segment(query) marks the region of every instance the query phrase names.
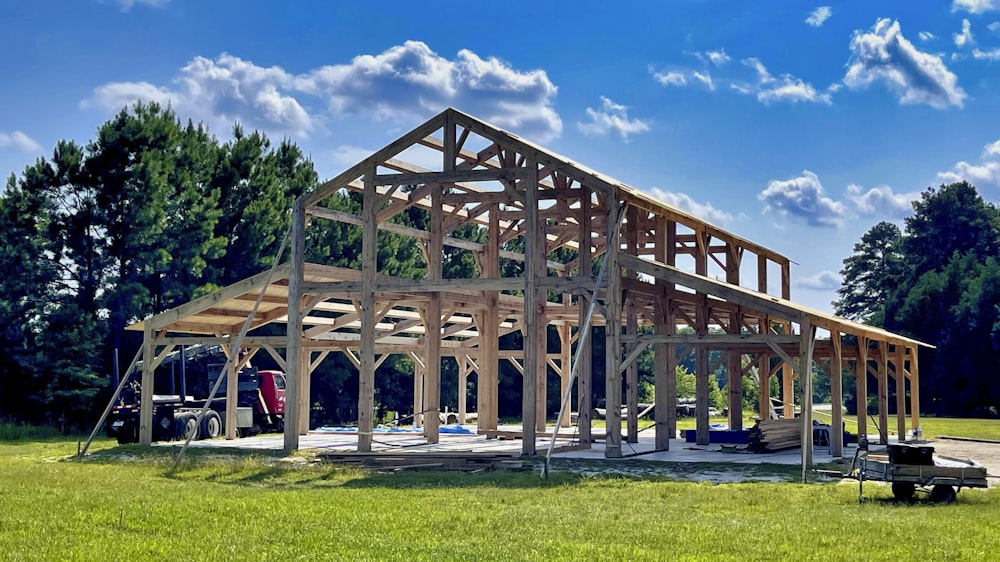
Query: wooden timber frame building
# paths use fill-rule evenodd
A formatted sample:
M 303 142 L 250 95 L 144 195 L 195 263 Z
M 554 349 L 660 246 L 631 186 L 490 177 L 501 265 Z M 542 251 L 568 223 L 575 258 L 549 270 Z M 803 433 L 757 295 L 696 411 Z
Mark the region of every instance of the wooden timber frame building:
M 215 342 L 228 350 L 242 334 L 240 362 L 265 349 L 287 372 L 284 450 L 296 450 L 309 425 L 310 372 L 331 352 L 345 353 L 359 370 L 358 451 L 371 451 L 376 368 L 391 354 L 407 354 L 414 361 L 414 411 L 428 443 L 438 443 L 442 357 L 453 357 L 459 364 L 459 413 L 464 422 L 467 376 L 475 372 L 479 432 L 497 430 L 499 362 L 511 360 L 522 374 L 522 453 L 536 454 L 536 437 L 547 430 L 546 406 L 548 368 L 560 375 L 562 396 L 570 379 L 572 345 L 582 346 L 575 389 L 579 441 L 586 445 L 601 437 L 592 431 L 592 326 L 580 337 L 591 302 L 596 310 L 592 325 L 605 327 L 605 457 L 621 457 L 623 440 L 637 442 L 638 356 L 651 345 L 655 354 L 655 448 L 666 451 L 676 433 L 676 365 L 690 353 L 695 356 L 697 444 L 709 444 L 709 375 L 723 360 L 729 373 L 728 412 L 731 427 L 742 427 L 742 373 L 761 380 L 758 414 L 765 419 L 772 413 L 768 381 L 778 373 L 786 416 L 793 415 L 793 377 L 800 377 L 800 414 L 807 428 L 812 422 L 812 364 L 829 372 L 832 389 L 832 454 L 842 455 L 842 372 L 856 376 L 858 403 L 865 404 L 870 393 L 877 396 L 879 437 L 884 444 L 888 437 L 890 378 L 893 382 L 898 436 L 907 436 L 907 408 L 913 431 L 919 424 L 918 341 L 790 302 L 790 259 L 458 110 L 449 108 L 296 201 L 292 213 L 289 259 L 272 269 L 131 326 L 144 332 L 143 356 L 160 360 L 176 346 Z M 304 261 L 308 221 L 330 220 L 359 225 L 362 231 L 361 270 L 332 267 Z M 383 275 L 378 264 L 378 231 L 413 237 L 426 258 L 426 277 L 410 280 Z M 475 278 L 443 279 L 442 262 L 446 250 L 472 253 L 479 267 Z M 140 442 L 151 442 L 153 361 L 143 361 Z M 340 189 L 363 193 L 361 216 L 327 208 L 323 202 Z M 411 207 L 423 208 L 430 218 L 426 231 L 394 222 L 392 218 Z M 455 229 L 471 223 L 486 230 L 485 244 L 454 237 Z M 521 330 L 523 350 L 499 350 L 500 337 Z M 286 323 L 285 336 L 258 336 L 260 326 Z M 812 431 L 803 432 L 803 462 L 812 462 Z M 235 418 L 236 377 L 230 375 L 226 392 Z M 547 350 L 549 327 L 559 332 L 560 350 Z M 858 408 L 858 431 L 867 438 L 867 410 Z M 571 261 L 553 261 L 557 248 L 573 249 Z M 501 259 L 519 263 L 520 268 L 500 268 Z M 710 350 L 722 352 L 718 361 L 710 365 Z M 523 253 L 508 250 L 519 237 Z M 869 374 L 877 383 L 873 393 L 868 388 Z M 230 423 L 227 438 L 237 436 Z M 557 425 L 568 426 L 568 414 Z

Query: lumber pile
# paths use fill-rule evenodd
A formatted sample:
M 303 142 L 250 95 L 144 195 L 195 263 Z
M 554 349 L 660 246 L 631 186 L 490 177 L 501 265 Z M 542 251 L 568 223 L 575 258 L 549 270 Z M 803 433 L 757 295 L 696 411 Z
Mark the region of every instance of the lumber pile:
M 328 452 L 319 454 L 318 458 L 325 462 L 384 471 L 398 472 L 409 470 L 460 471 L 472 473 L 503 469 L 521 469 L 524 463 L 516 455 L 499 453 L 446 453 L 409 452 L 403 453 L 377 452 L 368 453 L 346 452 Z
M 748 450 L 755 453 L 766 453 L 799 447 L 801 443 L 801 418 L 786 418 L 784 419 L 776 419 L 758 420 L 754 427 L 748 431 Z

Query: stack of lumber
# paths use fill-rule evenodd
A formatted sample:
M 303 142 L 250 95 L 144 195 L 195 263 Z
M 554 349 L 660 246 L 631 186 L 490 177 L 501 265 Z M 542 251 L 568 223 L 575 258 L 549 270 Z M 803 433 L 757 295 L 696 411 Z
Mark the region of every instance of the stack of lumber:
M 774 419 L 760 420 L 748 432 L 748 449 L 755 453 L 766 453 L 799 447 L 801 443 L 801 418 L 788 418 L 784 419 Z
M 502 469 L 519 469 L 523 467 L 523 462 L 514 454 L 454 452 L 450 453 L 407 452 L 403 453 L 381 452 L 364 453 L 350 452 L 329 452 L 319 454 L 318 457 L 325 462 L 368 468 L 384 471 L 424 470 L 478 472 Z

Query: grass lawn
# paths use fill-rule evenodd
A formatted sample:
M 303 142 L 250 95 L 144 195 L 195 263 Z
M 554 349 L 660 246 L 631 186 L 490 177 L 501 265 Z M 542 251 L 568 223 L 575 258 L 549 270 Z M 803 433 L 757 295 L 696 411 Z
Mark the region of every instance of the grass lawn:
M 885 487 L 865 486 L 872 500 L 859 505 L 856 485 L 747 483 L 716 485 L 653 479 L 579 476 L 556 470 L 547 482 L 533 472 L 379 474 L 319 465 L 299 466 L 258 457 L 196 451 L 177 475 L 166 474 L 172 459 L 164 449 L 134 446 L 118 447 L 108 440 L 95 443 L 95 456 L 84 462 L 65 460 L 76 452 L 76 440 L 22 440 L 0 442 L 0 560 L 563 560 L 708 560 L 817 559 L 828 560 L 991 559 L 1000 548 L 1000 490 L 961 492 L 956 505 L 896 504 Z

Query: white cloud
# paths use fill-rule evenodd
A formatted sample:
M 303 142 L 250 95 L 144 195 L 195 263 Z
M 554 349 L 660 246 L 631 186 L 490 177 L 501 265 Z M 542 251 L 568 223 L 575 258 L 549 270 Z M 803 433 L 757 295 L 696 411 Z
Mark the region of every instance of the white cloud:
M 832 9 L 828 6 L 821 6 L 812 11 L 805 21 L 809 26 L 818 27 L 822 26 L 827 19 L 832 15 Z
M 980 14 L 987 11 L 994 10 L 1000 10 L 1000 0 L 953 0 L 951 12 L 962 11 L 966 11 L 973 14 Z
M 36 141 L 21 131 L 14 131 L 10 133 L 0 132 L 0 149 L 11 149 L 29 153 L 40 153 L 42 149 L 41 145 Z
M 971 32 L 971 22 L 967 19 L 963 19 L 961 33 L 957 33 L 953 34 L 954 44 L 961 49 L 967 45 L 971 45 L 975 43 L 974 37 Z
M 1000 48 L 996 48 L 986 51 L 981 50 L 977 48 L 974 49 L 972 54 L 974 59 L 983 60 L 1000 60 Z
M 821 93 L 811 84 L 789 74 L 776 78 L 771 74 L 760 60 L 756 58 L 748 58 L 740 61 L 745 65 L 753 69 L 757 75 L 757 85 L 752 85 L 731 86 L 738 92 L 744 94 L 756 94 L 757 100 L 766 105 L 777 102 L 805 102 L 822 103 L 828 105 L 832 103 L 831 95 L 836 89 L 829 90 L 825 93 Z
M 842 284 L 842 279 L 838 273 L 832 271 L 824 270 L 813 275 L 796 277 L 794 283 L 797 288 L 819 291 L 831 291 L 839 289 Z
M 335 148 L 329 153 L 332 163 L 338 167 L 345 168 L 353 165 L 363 160 L 374 153 L 375 151 L 359 147 L 344 145 L 340 145 Z
M 887 217 L 897 219 L 908 215 L 912 208 L 911 202 L 919 198 L 919 193 L 896 194 L 888 185 L 875 187 L 863 192 L 863 187 L 852 183 L 848 188 L 847 196 L 859 216 L 866 217 Z
M 982 163 L 976 165 L 963 161 L 956 163 L 952 170 L 938 173 L 938 178 L 947 183 L 965 180 L 979 187 L 991 186 L 1000 188 L 1000 139 L 986 145 L 982 154 Z
M 986 28 L 992 32 L 996 32 L 1000 31 L 1000 21 L 996 21 L 986 26 L 988 27 Z
M 808 170 L 804 170 L 801 176 L 785 180 L 773 180 L 768 183 L 768 187 L 757 196 L 765 205 L 765 212 L 773 212 L 805 221 L 809 226 L 838 227 L 846 216 L 846 209 L 844 205 L 827 197 L 817 175 Z
M 672 71 L 661 73 L 649 68 L 655 80 L 661 84 L 667 86 L 683 86 L 687 84 L 687 80 L 684 73 L 680 72 Z
M 692 78 L 704 84 L 710 91 L 715 89 L 714 83 L 711 76 L 707 70 L 703 72 L 696 71 L 692 72 Z
M 703 54 L 713 65 L 717 66 L 721 66 L 729 62 L 731 59 L 725 52 L 725 50 L 720 48 L 719 50 L 715 51 L 707 51 Z
M 922 31 L 918 33 L 918 36 L 921 40 L 926 42 L 935 38 L 934 34 L 926 31 Z
M 144 5 L 152 7 L 164 7 L 170 0 L 105 0 L 109 3 L 114 4 L 120 7 L 122 12 L 125 13 L 129 12 L 135 5 Z
M 295 75 L 278 66 L 264 67 L 225 53 L 214 59 L 198 56 L 181 69 L 170 86 L 136 82 L 121 82 L 102 85 L 80 105 L 115 111 L 138 99 L 169 103 L 180 115 L 206 121 L 216 127 L 228 128 L 234 120 L 273 132 L 304 136 L 320 128 L 328 118 L 357 115 L 404 124 L 419 122 L 450 106 L 479 116 L 496 125 L 546 141 L 561 135 L 562 121 L 552 106 L 557 90 L 543 70 L 520 71 L 493 57 L 484 59 L 469 50 L 460 50 L 454 59 L 443 58 L 422 42 L 410 41 L 375 55 L 359 55 L 346 64 L 326 65 Z
M 926 104 L 938 109 L 944 109 L 952 105 L 962 107 L 966 94 L 957 83 L 957 77 L 945 65 L 939 56 L 919 51 L 902 35 L 898 22 L 880 18 L 869 32 L 855 31 L 850 46 L 852 53 L 848 70 L 842 82 L 852 89 L 866 88 L 874 83 L 881 83 L 896 94 L 902 104 Z
M 721 225 L 730 223 L 735 219 L 732 214 L 716 208 L 711 203 L 699 203 L 686 194 L 667 191 L 661 189 L 657 187 L 653 187 L 649 191 L 655 197 L 668 204 L 678 208 L 706 221 L 714 224 Z
M 627 141 L 630 134 L 649 131 L 649 124 L 639 119 L 629 119 L 627 106 L 615 103 L 607 97 L 601 96 L 602 105 L 600 109 L 587 108 L 586 111 L 591 120 L 589 123 L 578 122 L 577 125 L 580 131 L 588 135 L 605 135 L 611 132 L 617 133 L 622 139 Z

